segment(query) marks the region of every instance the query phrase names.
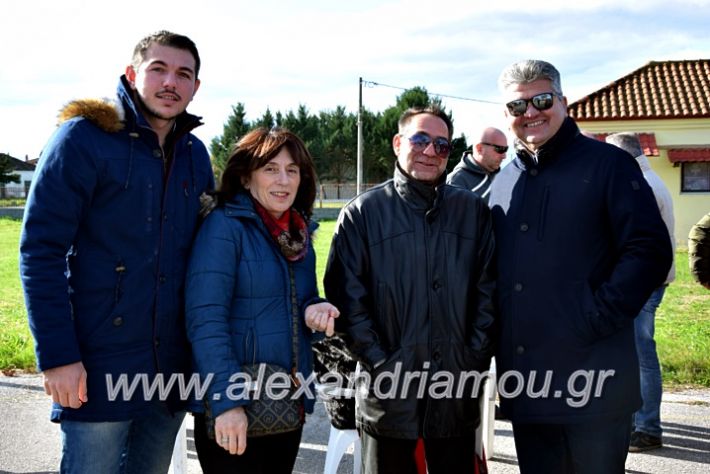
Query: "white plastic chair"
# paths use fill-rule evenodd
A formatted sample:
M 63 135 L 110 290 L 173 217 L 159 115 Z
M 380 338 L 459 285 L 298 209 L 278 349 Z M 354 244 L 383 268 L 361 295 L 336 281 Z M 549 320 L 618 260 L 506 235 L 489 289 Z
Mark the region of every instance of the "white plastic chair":
M 489 375 L 484 383 L 482 394 L 480 401 L 480 410 L 481 422 L 476 432 L 476 452 L 481 458 L 484 453 L 487 461 L 494 456 L 495 417 L 495 403 L 497 392 L 497 379 L 495 359 L 492 359 L 489 371 Z
M 354 445 L 353 451 L 354 459 L 353 474 L 360 474 L 361 462 L 361 447 L 357 430 L 353 429 L 343 430 L 338 429 L 331 425 L 323 474 L 336 474 L 341 459 L 350 446 Z M 321 398 L 344 396 L 350 398 L 355 396 L 353 388 L 332 387 L 316 384 L 316 390 Z
M 341 459 L 350 446 L 354 444 L 354 459 L 353 474 L 360 474 L 361 460 L 361 449 L 358 432 L 354 429 L 344 430 L 339 430 L 331 425 L 326 457 L 323 474 L 336 474 Z
M 169 474 L 187 474 L 187 417 L 186 415 L 178 432 L 175 443 L 169 470 Z

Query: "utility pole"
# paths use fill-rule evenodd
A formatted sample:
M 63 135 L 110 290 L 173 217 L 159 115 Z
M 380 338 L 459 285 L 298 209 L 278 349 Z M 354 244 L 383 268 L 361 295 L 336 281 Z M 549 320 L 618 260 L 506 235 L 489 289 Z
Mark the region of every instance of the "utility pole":
M 362 87 L 363 81 L 361 76 L 359 79 L 359 100 L 357 120 L 357 161 L 356 194 L 358 195 L 362 192 L 363 164 L 363 154 L 362 121 Z

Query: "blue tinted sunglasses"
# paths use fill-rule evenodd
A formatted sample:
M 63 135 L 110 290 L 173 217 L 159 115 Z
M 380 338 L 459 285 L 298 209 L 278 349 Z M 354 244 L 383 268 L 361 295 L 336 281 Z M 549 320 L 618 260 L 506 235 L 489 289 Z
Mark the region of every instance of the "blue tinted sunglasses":
M 422 132 L 418 132 L 407 138 L 413 151 L 418 152 L 424 151 L 432 142 L 435 153 L 440 157 L 447 158 L 451 150 L 451 144 L 446 138 L 440 137 L 433 139 L 426 133 Z

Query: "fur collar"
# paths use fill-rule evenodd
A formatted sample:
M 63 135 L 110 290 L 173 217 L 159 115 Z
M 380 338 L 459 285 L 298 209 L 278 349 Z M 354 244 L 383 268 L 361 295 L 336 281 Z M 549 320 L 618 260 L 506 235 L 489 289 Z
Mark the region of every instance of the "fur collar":
M 82 117 L 89 120 L 105 131 L 110 132 L 116 132 L 120 130 L 124 127 L 125 113 L 122 104 L 118 101 L 107 98 L 101 99 L 83 99 L 71 101 L 62 108 L 58 117 L 58 125 L 76 117 Z

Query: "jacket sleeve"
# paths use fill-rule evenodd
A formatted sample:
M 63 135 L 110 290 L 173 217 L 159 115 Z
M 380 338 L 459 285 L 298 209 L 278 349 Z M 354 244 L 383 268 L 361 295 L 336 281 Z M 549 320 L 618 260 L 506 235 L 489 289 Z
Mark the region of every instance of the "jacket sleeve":
M 67 257 L 82 221 L 90 205 L 97 181 L 98 171 L 94 158 L 85 146 L 88 124 L 83 121 L 70 121 L 61 126 L 45 146 L 30 191 L 25 210 L 20 241 L 20 257 L 19 264 L 30 328 L 34 338 L 38 370 L 42 371 L 80 361 L 81 355 L 73 320 L 67 276 Z
M 627 325 L 629 320 L 636 317 L 654 290 L 662 285 L 669 271 L 673 257 L 670 236 L 662 219 L 653 194 L 635 161 L 622 155 L 610 169 L 606 200 L 607 209 L 616 259 L 608 278 L 596 289 L 595 300 L 599 313 L 597 321 L 593 321 L 600 336 L 604 337 Z
M 375 326 L 370 314 L 371 306 L 368 246 L 364 234 L 365 229 L 357 209 L 351 204 L 341 212 L 332 241 L 324 279 L 325 292 L 329 301 L 339 309 L 341 315 L 336 320 L 336 329 L 343 334 L 344 339 L 355 356 L 369 368 L 374 367 L 387 358 L 387 353 L 381 346 Z
M 474 300 L 468 305 L 475 310 L 475 314 L 468 315 L 470 327 L 469 332 L 470 336 L 469 345 L 481 365 L 478 369 L 487 370 L 496 348 L 494 343 L 497 339 L 498 321 L 498 310 L 496 302 L 495 242 L 490 211 L 482 200 L 477 199 L 478 207 L 478 246 L 477 259 L 472 282 L 476 286 L 468 291 L 468 297 Z
M 213 211 L 202 224 L 193 246 L 187 273 L 185 290 L 187 334 L 193 349 L 193 355 L 201 380 L 210 383 L 207 393 L 214 418 L 233 407 L 247 404 L 243 391 L 236 389 L 229 394 L 231 376 L 242 371 L 233 349 L 229 321 L 230 312 L 240 256 L 240 227 L 232 228 L 224 215 L 217 211 Z
M 688 239 L 688 249 L 690 270 L 695 279 L 700 283 L 704 285 L 710 285 L 710 214 L 707 214 L 691 228 Z

